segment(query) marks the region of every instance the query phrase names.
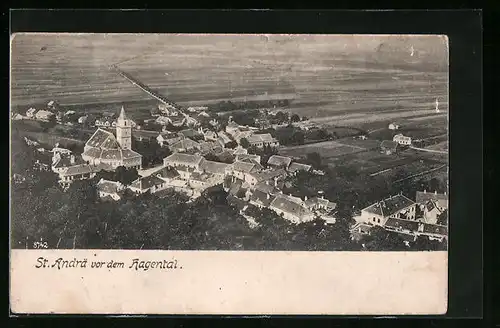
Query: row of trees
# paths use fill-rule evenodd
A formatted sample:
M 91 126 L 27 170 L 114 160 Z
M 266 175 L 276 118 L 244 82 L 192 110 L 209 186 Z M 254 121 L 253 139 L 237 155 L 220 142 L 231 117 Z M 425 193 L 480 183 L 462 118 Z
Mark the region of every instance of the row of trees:
M 282 107 L 286 107 L 290 105 L 290 100 L 286 99 L 281 100 L 272 100 L 250 101 L 237 102 L 227 101 L 221 101 L 215 104 L 208 105 L 209 110 L 213 111 L 222 112 L 239 110 L 246 109 L 256 109 L 265 108 Z

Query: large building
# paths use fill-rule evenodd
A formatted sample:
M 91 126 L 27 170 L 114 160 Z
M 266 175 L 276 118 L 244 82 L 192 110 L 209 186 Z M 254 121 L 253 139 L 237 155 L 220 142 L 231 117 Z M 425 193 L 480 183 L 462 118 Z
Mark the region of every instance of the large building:
M 401 194 L 398 194 L 385 199 L 369 206 L 361 210 L 361 215 L 354 217 L 357 222 L 369 223 L 375 225 L 379 225 L 384 226 L 389 219 L 399 219 L 413 221 L 415 220 L 416 208 L 416 203 L 410 199 Z
M 85 145 L 82 157 L 83 159 L 93 165 L 105 164 L 115 169 L 120 166 L 140 169 L 142 166 L 142 155 L 132 150 L 132 126 L 131 121 L 127 119 L 123 106 L 121 112 L 118 118 L 116 126 L 116 137 L 111 132 L 98 128 Z

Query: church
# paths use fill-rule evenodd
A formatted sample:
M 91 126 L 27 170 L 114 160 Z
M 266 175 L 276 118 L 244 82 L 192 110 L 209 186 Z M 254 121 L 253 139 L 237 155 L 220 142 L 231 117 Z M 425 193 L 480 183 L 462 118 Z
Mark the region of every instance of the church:
M 132 122 L 126 117 L 124 108 L 122 106 L 116 125 L 116 137 L 110 132 L 100 128 L 92 135 L 85 145 L 82 158 L 90 164 L 98 166 L 108 166 L 114 169 L 120 166 L 139 169 L 142 167 L 142 155 L 132 150 Z

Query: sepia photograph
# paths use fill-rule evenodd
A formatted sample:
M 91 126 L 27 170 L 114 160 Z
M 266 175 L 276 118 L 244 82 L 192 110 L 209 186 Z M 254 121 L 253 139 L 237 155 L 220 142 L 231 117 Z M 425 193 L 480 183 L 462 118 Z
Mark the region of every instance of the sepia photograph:
M 440 35 L 123 34 L 18 33 L 11 36 L 11 174 L 11 249 L 90 250 L 324 251 L 328 252 L 413 251 L 447 251 L 448 238 L 448 37 Z

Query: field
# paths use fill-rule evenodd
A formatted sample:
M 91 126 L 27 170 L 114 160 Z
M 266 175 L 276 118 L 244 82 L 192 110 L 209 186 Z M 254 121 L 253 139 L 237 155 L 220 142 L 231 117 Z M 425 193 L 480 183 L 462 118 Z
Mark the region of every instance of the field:
M 335 141 L 327 141 L 323 142 L 317 143 L 312 144 L 288 147 L 284 147 L 279 150 L 280 155 L 295 157 L 301 157 L 306 155 L 306 154 L 315 152 L 320 153 L 322 157 L 327 159 L 332 157 L 336 157 L 349 154 L 365 151 L 367 149 L 357 146 L 343 144 L 339 142 Z
M 19 34 L 12 40 L 12 105 L 25 107 L 55 99 L 65 106 L 80 105 L 80 109 L 99 110 L 103 106 L 115 111 L 122 102 L 131 107 L 129 112 L 143 111 L 143 107 L 151 107 L 148 96 L 112 71 L 108 70 L 109 65 L 122 62 L 120 68 L 138 78 L 144 83 L 175 101 L 184 104 L 200 104 L 223 100 L 258 96 L 266 93 L 271 96 L 280 94 L 293 99 L 290 111 L 329 123 L 328 118 L 337 113 L 362 114 L 361 118 L 347 117 L 346 124 L 358 124 L 369 119 L 375 121 L 429 113 L 436 98 L 440 98 L 443 113 L 447 111 L 447 48 L 440 37 L 426 37 L 322 36 L 268 36 L 248 35 L 244 37 L 231 36 L 173 35 L 118 35 L 114 34 L 70 35 Z M 410 43 L 417 49 L 417 56 L 409 56 Z

